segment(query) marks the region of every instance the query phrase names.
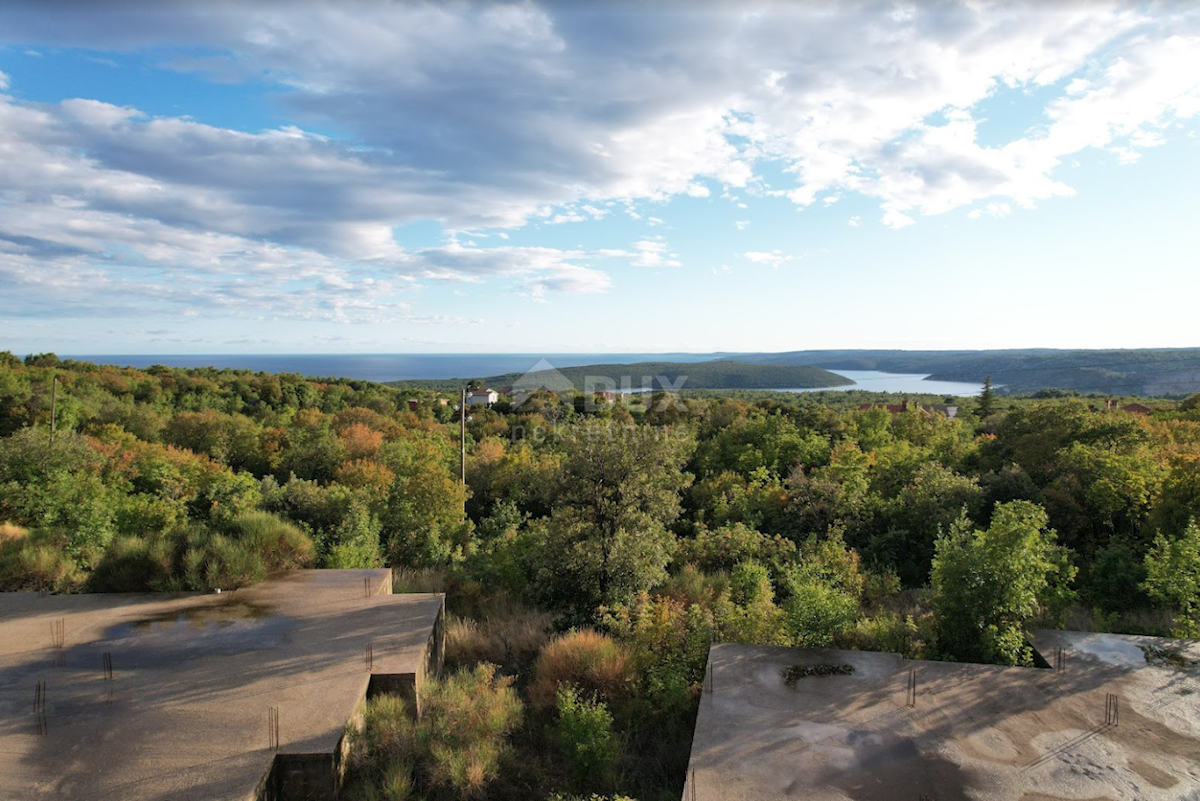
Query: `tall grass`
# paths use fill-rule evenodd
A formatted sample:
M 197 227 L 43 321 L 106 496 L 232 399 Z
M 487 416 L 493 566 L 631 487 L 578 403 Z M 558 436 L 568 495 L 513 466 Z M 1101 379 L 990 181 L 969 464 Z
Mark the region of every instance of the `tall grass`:
M 392 567 L 392 588 L 394 593 L 439 593 L 445 591 L 445 578 L 443 572 L 437 568 L 420 568 Z
M 0 527 L 0 591 L 43 590 L 58 592 L 71 592 L 82 588 L 84 577 L 75 560 L 66 553 L 67 538 L 63 532 L 51 529 L 30 532 L 23 528 L 9 523 L 2 523 Z
M 417 723 L 401 699 L 385 695 L 368 700 L 361 732 L 351 734 L 351 749 L 347 785 L 342 797 L 358 801 L 422 799 L 437 801 L 481 797 L 489 784 L 498 777 L 500 762 L 509 749 L 507 735 L 522 721 L 522 704 L 513 687 L 511 678 L 496 676 L 496 665 L 482 664 L 471 670 L 459 671 L 447 679 L 426 683 L 420 690 L 422 717 Z
M 633 662 L 625 647 L 608 635 L 587 628 L 564 633 L 544 647 L 537 661 L 534 681 L 528 692 L 530 703 L 546 709 L 555 705 L 560 686 L 573 685 L 586 696 L 596 696 L 611 704 L 618 704 L 626 700 L 633 692 L 635 674 Z
M 449 615 L 447 620 L 445 661 L 448 668 L 470 667 L 482 662 L 497 664 L 506 670 L 518 670 L 533 663 L 539 651 L 547 643 L 553 617 L 551 613 L 521 608 L 509 610 L 481 621 Z

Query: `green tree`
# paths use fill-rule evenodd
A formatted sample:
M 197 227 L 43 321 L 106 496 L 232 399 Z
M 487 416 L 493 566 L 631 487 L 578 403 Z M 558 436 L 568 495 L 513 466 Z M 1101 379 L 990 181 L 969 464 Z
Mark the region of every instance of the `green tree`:
M 1177 637 L 1200 637 L 1200 524 L 1193 518 L 1179 538 L 1169 539 L 1159 532 L 1145 558 L 1146 574 L 1144 588 L 1151 597 L 1161 604 L 1175 607 L 1178 611 L 1177 626 L 1173 633 Z
M 382 451 L 383 459 L 396 476 L 391 486 L 382 519 L 389 564 L 418 566 L 441 565 L 461 557 L 468 548 L 469 526 L 464 516 L 466 490 L 449 468 L 452 454 L 446 442 L 427 438 L 416 438 L 388 443 Z
M 1006 664 L 1029 664 L 1032 655 L 1024 641 L 1023 624 L 1044 607 L 1063 603 L 1069 595 L 1068 586 L 1076 571 L 1068 562 L 1068 552 L 1056 544 L 1056 533 L 1047 527 L 1047 512 L 1036 504 L 1024 500 L 997 505 L 987 530 L 975 530 L 964 515 L 937 540 L 932 572 L 933 605 L 940 648 L 955 659 Z
M 995 397 L 991 382 L 991 375 L 985 376 L 981 392 L 976 401 L 976 416 L 981 420 L 985 420 L 993 414 L 995 410 Z
M 669 430 L 588 422 L 573 427 L 566 436 L 566 453 L 558 487 L 558 501 L 549 522 L 546 555 L 540 575 L 544 602 L 579 619 L 588 619 L 600 605 L 625 604 L 666 577 L 666 568 L 676 541 L 668 528 L 680 511 L 679 493 L 691 480 L 682 468 L 692 448 L 691 439 Z

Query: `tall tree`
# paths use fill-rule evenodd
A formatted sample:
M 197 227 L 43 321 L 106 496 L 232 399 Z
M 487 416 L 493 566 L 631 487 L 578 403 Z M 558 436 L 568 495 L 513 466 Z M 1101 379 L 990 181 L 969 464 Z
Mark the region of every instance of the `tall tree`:
M 547 604 L 584 620 L 599 606 L 631 601 L 635 594 L 661 581 L 674 546 L 674 536 L 668 528 L 680 512 L 679 494 L 692 480 L 682 469 L 693 447 L 691 438 L 676 430 L 588 422 L 573 427 L 566 435 L 566 455 L 561 469 L 557 503 L 548 525 L 547 545 L 540 583 Z
M 975 530 L 964 515 L 938 540 L 932 567 L 933 603 L 940 648 L 955 659 L 1006 664 L 1028 664 L 1031 656 L 1021 626 L 1043 606 L 1061 603 L 1069 596 L 1068 586 L 1076 570 L 1069 564 L 1067 551 L 1056 544 L 1056 533 L 1047 527 L 1047 514 L 1040 506 L 1026 500 L 997 505 L 988 530 Z
M 987 375 L 984 380 L 981 392 L 976 401 L 976 415 L 981 420 L 986 420 L 994 411 L 994 393 L 991 383 L 991 376 Z

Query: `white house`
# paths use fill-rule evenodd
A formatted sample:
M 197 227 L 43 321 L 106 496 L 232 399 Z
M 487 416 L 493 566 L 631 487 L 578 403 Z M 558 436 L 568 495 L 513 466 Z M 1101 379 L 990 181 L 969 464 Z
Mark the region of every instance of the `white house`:
M 468 406 L 489 406 L 497 401 L 499 397 L 498 393 L 489 388 L 487 389 L 475 389 L 468 393 L 466 402 Z

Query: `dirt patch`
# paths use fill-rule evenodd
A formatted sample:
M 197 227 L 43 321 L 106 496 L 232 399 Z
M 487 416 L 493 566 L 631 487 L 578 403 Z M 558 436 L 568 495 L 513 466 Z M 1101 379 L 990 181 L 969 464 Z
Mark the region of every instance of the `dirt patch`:
M 1019 801 L 1064 801 L 1064 796 L 1055 796 L 1037 792 L 1027 792 L 1020 797 Z M 1101 796 L 1084 799 L 1080 799 L 1077 801 L 1115 801 L 1111 796 Z
M 1178 784 L 1179 780 L 1170 774 L 1154 766 L 1139 760 L 1130 760 L 1129 767 L 1146 781 L 1156 787 L 1166 789 L 1170 788 Z

